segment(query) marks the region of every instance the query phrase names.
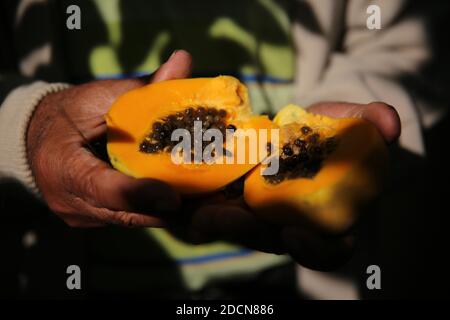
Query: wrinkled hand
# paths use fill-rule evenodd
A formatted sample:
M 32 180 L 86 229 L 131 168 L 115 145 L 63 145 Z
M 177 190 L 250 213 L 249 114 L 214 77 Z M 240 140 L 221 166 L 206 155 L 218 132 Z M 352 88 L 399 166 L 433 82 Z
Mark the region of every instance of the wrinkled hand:
M 77 86 L 46 96 L 39 104 L 31 120 L 27 135 L 27 145 L 28 157 L 38 188 L 49 207 L 55 212 L 69 225 L 75 227 L 92 227 L 113 224 L 129 226 L 150 226 L 155 227 L 163 225 L 162 214 L 177 210 L 180 203 L 179 195 L 169 186 L 159 181 L 148 179 L 134 179 L 114 170 L 107 164 L 94 155 L 89 147 L 92 142 L 106 134 L 106 125 L 104 116 L 115 99 L 120 95 L 131 89 L 153 82 L 189 76 L 192 62 L 189 54 L 184 51 L 178 51 L 156 71 L 150 79 L 104 80 Z
M 242 200 L 225 201 L 219 194 L 214 201 L 211 197 L 195 209 L 189 224 L 186 237 L 192 242 L 201 243 L 219 239 L 235 242 L 262 251 L 274 253 L 288 253 L 298 262 L 304 266 L 319 270 L 331 270 L 346 262 L 351 255 L 353 248 L 354 240 L 351 235 L 328 235 L 313 229 L 309 226 L 300 227 L 287 225 L 283 227 L 276 227 L 262 220 L 253 214 Z M 347 117 L 356 117 L 363 118 L 371 122 L 377 127 L 387 143 L 396 140 L 400 134 L 400 122 L 399 117 L 395 109 L 383 103 L 378 102 L 365 105 L 348 103 L 332 102 L 315 104 L 309 108 L 310 112 L 322 114 L 338 118 Z

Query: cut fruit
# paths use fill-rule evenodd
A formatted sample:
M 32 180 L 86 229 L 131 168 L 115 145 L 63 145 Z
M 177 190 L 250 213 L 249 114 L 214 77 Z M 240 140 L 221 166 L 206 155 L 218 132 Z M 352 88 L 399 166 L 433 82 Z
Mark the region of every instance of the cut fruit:
M 223 188 L 247 174 L 244 185 L 244 200 L 254 212 L 270 222 L 285 225 L 303 224 L 308 221 L 328 231 L 339 232 L 345 231 L 355 221 L 359 206 L 378 193 L 387 155 L 386 148 L 382 137 L 372 124 L 362 119 L 356 118 L 337 119 L 309 113 L 296 105 L 289 105 L 281 110 L 272 122 L 265 116 L 252 115 L 246 87 L 233 77 L 220 76 L 215 78 L 204 78 L 173 80 L 151 84 L 125 93 L 112 106 L 106 116 L 108 131 L 107 151 L 113 166 L 124 173 L 137 178 L 154 178 L 167 182 L 184 195 L 206 194 Z M 242 129 L 255 129 L 256 143 L 245 143 L 243 157 L 236 143 Z M 173 141 L 173 133 L 182 128 L 192 139 L 186 144 L 189 148 L 179 150 L 179 140 Z M 273 175 L 261 175 L 269 169 L 262 161 L 268 154 L 279 163 L 279 170 Z M 219 133 L 220 148 L 211 147 L 211 141 L 202 136 L 211 129 Z M 279 129 L 279 139 L 271 140 L 273 128 Z M 212 158 L 204 157 L 209 152 Z M 258 158 L 252 158 L 255 152 Z
M 365 120 L 356 118 L 336 119 L 309 113 L 296 105 L 288 105 L 279 112 L 273 122 L 280 127 L 280 144 L 276 154 L 279 158 L 279 169 L 277 174 L 265 176 L 260 174 L 260 168 L 255 168 L 245 179 L 244 195 L 245 201 L 255 212 L 271 222 L 287 225 L 285 223 L 298 224 L 308 221 L 328 231 L 342 232 L 354 222 L 359 205 L 375 195 L 380 187 L 380 174 L 386 162 L 387 153 L 383 139 L 375 127 Z
M 128 175 L 139 178 L 155 178 L 166 182 L 173 186 L 183 194 L 197 194 L 206 193 L 220 189 L 243 175 L 259 163 L 246 161 L 240 165 L 237 160 L 237 146 L 228 147 L 228 141 L 225 137 L 225 131 L 243 129 L 270 129 L 273 125 L 266 116 L 256 116 L 251 113 L 246 87 L 233 77 L 221 76 L 215 78 L 203 78 L 172 80 L 151 84 L 125 93 L 113 104 L 106 116 L 108 131 L 108 141 L 107 148 L 111 163 L 115 168 Z M 195 136 L 195 128 L 203 134 L 209 129 L 215 129 L 224 136 L 222 150 L 208 149 L 214 158 L 206 161 L 204 155 L 205 150 L 211 142 L 205 142 L 202 136 Z M 187 154 L 176 148 L 180 141 L 172 141 L 172 133 L 177 129 L 186 129 L 191 138 L 191 152 Z M 174 162 L 172 151 L 178 154 L 181 159 L 188 160 L 181 163 Z M 245 158 L 249 159 L 249 150 L 245 149 Z M 195 149 L 195 145 L 201 149 Z

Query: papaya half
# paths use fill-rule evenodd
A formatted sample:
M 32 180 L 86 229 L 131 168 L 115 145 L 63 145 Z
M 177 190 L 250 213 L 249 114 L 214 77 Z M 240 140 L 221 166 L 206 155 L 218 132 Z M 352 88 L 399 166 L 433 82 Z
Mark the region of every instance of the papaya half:
M 357 118 L 336 119 L 310 113 L 295 105 L 287 105 L 276 116 L 273 121 L 280 129 L 279 147 L 276 151 L 279 162 L 278 174 L 272 175 L 261 175 L 257 167 L 245 178 L 244 197 L 247 204 L 256 212 L 271 222 L 283 224 L 290 223 L 292 224 L 310 222 L 319 227 L 328 231 L 339 232 L 344 231 L 354 222 L 359 206 L 375 195 L 379 191 L 383 169 L 386 163 L 387 153 L 384 141 L 375 126 L 363 119 Z
M 227 133 L 243 129 L 270 129 L 273 125 L 267 116 L 257 116 L 252 114 L 246 87 L 235 78 L 228 76 L 221 76 L 213 78 L 201 78 L 170 80 L 152 84 L 129 91 L 115 101 L 106 115 L 108 137 L 107 150 L 112 165 L 121 172 L 137 178 L 155 178 L 169 183 L 182 194 L 188 195 L 208 193 L 222 188 L 251 170 L 259 162 L 238 161 L 237 145 L 229 147 L 225 138 Z M 207 162 L 195 158 L 194 142 L 200 143 L 200 153 L 204 152 L 209 142 L 199 137 L 200 141 L 195 141 L 194 129 L 196 120 L 200 122 L 200 130 L 205 133 L 207 129 L 216 129 L 224 136 L 223 150 L 210 150 L 214 158 Z M 175 129 L 184 129 L 192 133 L 192 155 L 180 154 L 183 160 L 187 155 L 192 161 L 173 162 L 172 151 L 178 143 L 171 138 Z M 244 156 L 248 158 L 247 149 Z
M 106 116 L 108 132 L 107 151 L 112 165 L 121 172 L 137 178 L 154 178 L 167 182 L 184 195 L 202 195 L 222 189 L 239 179 L 244 181 L 243 196 L 246 203 L 254 212 L 270 222 L 283 225 L 310 222 L 329 231 L 338 232 L 343 231 L 351 225 L 355 219 L 358 207 L 378 193 L 387 155 L 383 139 L 375 127 L 366 120 L 354 118 L 337 119 L 310 113 L 295 105 L 289 105 L 282 109 L 271 122 L 268 117 L 252 114 L 246 87 L 235 78 L 228 76 L 221 76 L 213 78 L 203 78 L 172 80 L 152 84 L 127 92 L 115 101 Z M 267 153 L 255 162 L 248 161 L 251 144 L 246 145 L 244 162 L 238 162 L 238 151 L 227 135 L 237 133 L 240 129 L 269 130 L 278 129 L 277 145 L 263 142 L 257 134 L 257 153 L 261 154 L 262 147 Z M 195 138 L 195 128 L 205 132 L 212 128 L 223 135 L 221 150 L 213 150 L 211 154 L 217 153 L 212 162 L 196 158 L 198 151 L 202 154 L 208 149 L 208 141 Z M 178 141 L 174 141 L 172 134 L 176 129 L 183 129 L 194 137 L 187 144 L 200 143 L 200 148 L 189 151 L 177 149 Z M 272 163 L 262 160 L 277 159 L 278 167 L 277 173 L 265 174 Z M 192 161 L 174 162 L 174 155 Z

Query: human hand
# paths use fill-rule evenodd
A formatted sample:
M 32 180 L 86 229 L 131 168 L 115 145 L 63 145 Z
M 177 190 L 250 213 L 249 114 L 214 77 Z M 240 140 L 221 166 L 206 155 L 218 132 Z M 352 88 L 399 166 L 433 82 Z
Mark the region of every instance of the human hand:
M 193 213 L 187 227 L 185 236 L 192 242 L 201 243 L 216 240 L 226 240 L 241 244 L 262 251 L 281 254 L 288 253 L 299 263 L 310 268 L 320 270 L 332 270 L 347 261 L 353 251 L 354 239 L 351 234 L 339 235 L 324 234 L 322 230 L 318 230 L 309 225 L 299 226 L 275 226 L 263 220 L 251 212 L 242 199 L 228 201 L 218 193 L 215 197 L 210 196 L 196 207 L 192 208 Z M 365 105 L 349 103 L 333 102 L 326 102 L 313 105 L 309 108 L 310 112 L 322 114 L 337 118 L 350 117 L 356 117 L 363 118 L 371 122 L 376 126 L 387 143 L 393 142 L 400 136 L 400 120 L 396 110 L 386 104 L 377 102 Z
M 191 56 L 186 51 L 177 51 L 148 79 L 103 80 L 91 82 L 48 95 L 41 101 L 32 117 L 27 134 L 27 152 L 29 161 L 37 186 L 50 209 L 72 227 L 93 227 L 111 224 L 130 226 L 147 226 L 156 227 L 164 225 L 160 215 L 170 212 L 176 211 L 180 203 L 179 195 L 169 186 L 163 182 L 151 179 L 136 179 L 125 175 L 113 169 L 93 153 L 90 144 L 106 134 L 106 125 L 104 116 L 115 99 L 127 91 L 151 82 L 188 77 L 191 70 Z

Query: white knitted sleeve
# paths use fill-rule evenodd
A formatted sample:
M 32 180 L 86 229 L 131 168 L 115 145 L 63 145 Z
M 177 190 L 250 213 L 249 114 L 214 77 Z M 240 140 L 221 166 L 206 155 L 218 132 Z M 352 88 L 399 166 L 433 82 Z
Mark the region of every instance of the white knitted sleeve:
M 5 99 L 0 108 L 0 181 L 5 178 L 11 178 L 17 180 L 28 188 L 33 194 L 39 194 L 28 162 L 26 148 L 26 136 L 28 125 L 35 108 L 43 98 L 48 94 L 63 90 L 69 86 L 68 84 L 58 83 L 49 83 L 38 81 L 29 85 L 21 86 L 13 90 Z

